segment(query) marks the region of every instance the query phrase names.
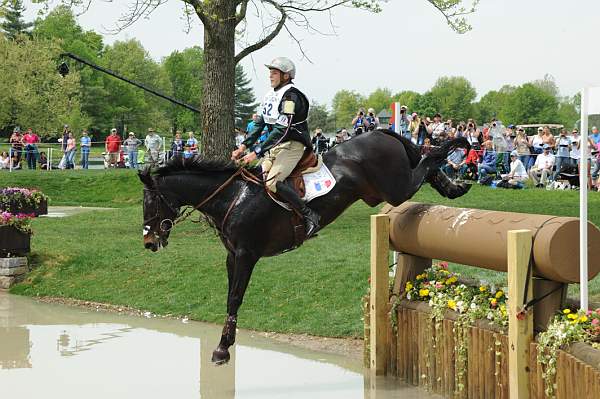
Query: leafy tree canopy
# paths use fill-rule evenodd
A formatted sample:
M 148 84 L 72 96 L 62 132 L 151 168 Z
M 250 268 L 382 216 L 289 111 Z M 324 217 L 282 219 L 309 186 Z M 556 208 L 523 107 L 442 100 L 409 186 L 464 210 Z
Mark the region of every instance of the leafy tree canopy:
M 0 18 L 3 20 L 0 23 L 0 31 L 10 40 L 14 40 L 20 35 L 28 35 L 33 24 L 33 23 L 25 21 L 23 15 L 26 9 L 23 5 L 21 0 L 5 0 L 0 3 Z

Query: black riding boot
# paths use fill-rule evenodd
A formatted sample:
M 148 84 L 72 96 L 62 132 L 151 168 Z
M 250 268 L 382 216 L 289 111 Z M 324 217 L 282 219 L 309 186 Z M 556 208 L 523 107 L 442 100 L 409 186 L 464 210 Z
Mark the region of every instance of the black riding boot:
M 319 222 L 320 216 L 306 205 L 300 198 L 294 189 L 284 182 L 276 182 L 277 194 L 289 204 L 304 217 L 306 234 L 307 239 L 314 235 L 319 229 Z

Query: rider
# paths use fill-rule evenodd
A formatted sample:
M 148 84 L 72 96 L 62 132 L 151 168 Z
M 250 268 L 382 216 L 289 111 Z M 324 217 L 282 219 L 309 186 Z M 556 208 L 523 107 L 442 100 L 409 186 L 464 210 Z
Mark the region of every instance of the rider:
M 289 59 L 284 57 L 277 57 L 270 64 L 266 65 L 270 72 L 271 89 L 266 94 L 261 105 L 262 110 L 248 136 L 236 150 L 232 152 L 231 160 L 237 160 L 241 157 L 243 162 L 248 163 L 258 158 L 266 156 L 262 166 L 264 171 L 268 172 L 266 186 L 272 192 L 276 192 L 298 212 L 303 215 L 304 219 L 307 238 L 311 237 L 319 228 L 319 215 L 307 206 L 301 199 L 293 188 L 285 182 L 304 154 L 305 148 L 312 150 L 312 145 L 307 123 L 309 103 L 305 95 L 295 87 L 293 82 L 296 72 L 295 64 Z M 265 127 L 269 132 L 265 141 L 254 147 L 252 151 L 244 156 L 246 149 L 254 145 Z M 290 102 L 293 102 L 293 111 L 289 111 Z M 285 113 L 284 106 L 287 102 Z

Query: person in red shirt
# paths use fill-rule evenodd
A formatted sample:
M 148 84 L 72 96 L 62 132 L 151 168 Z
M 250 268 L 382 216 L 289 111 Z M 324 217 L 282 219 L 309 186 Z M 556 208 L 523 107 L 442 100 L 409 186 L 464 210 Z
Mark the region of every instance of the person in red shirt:
M 38 150 L 37 145 L 40 141 L 38 135 L 33 132 L 32 128 L 28 128 L 26 132 L 23 137 L 23 143 L 25 146 L 25 155 L 29 170 L 30 169 L 36 169 L 38 156 Z
M 108 167 L 116 167 L 119 160 L 119 156 L 121 144 L 121 138 L 117 135 L 117 131 L 114 127 L 111 131 L 110 135 L 106 138 L 105 143 L 105 149 L 108 156 Z
M 477 180 L 477 166 L 480 159 L 480 155 L 477 150 L 471 148 L 469 151 L 465 162 L 467 166 L 467 171 L 465 174 L 466 177 L 472 180 Z

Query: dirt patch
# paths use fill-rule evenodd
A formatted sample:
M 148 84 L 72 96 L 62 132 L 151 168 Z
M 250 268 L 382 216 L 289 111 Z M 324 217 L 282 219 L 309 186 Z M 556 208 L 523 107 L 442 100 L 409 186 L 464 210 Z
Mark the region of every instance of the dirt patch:
M 333 338 L 313 336 L 305 334 L 288 334 L 269 332 L 256 332 L 260 335 L 281 342 L 291 345 L 317 351 L 342 355 L 353 358 L 361 359 L 363 355 L 363 340 L 350 338 Z
M 283 343 L 311 350 L 347 356 L 352 358 L 361 359 L 363 355 L 363 340 L 352 338 L 334 338 L 313 336 L 306 334 L 288 334 L 271 332 L 253 331 L 258 335 Z M 81 307 L 98 311 L 117 313 L 131 316 L 144 317 L 152 317 L 178 319 L 183 318 L 172 315 L 158 315 L 145 311 L 129 307 L 76 299 L 55 297 L 35 297 L 34 299 L 41 302 L 61 305 Z

